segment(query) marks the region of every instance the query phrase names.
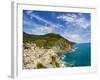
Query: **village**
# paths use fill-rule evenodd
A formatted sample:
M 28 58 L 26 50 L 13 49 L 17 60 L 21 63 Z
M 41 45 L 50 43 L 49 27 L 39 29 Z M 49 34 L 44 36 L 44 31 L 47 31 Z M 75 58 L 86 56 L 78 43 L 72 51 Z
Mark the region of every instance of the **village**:
M 24 43 L 23 56 L 23 69 L 32 69 L 47 68 L 54 68 L 61 67 L 65 67 L 65 66 L 62 62 L 60 58 L 60 56 L 58 56 L 57 52 L 59 51 L 59 47 L 57 48 L 58 47 L 54 47 L 47 49 L 46 49 L 42 47 L 41 48 L 39 47 L 34 43 Z

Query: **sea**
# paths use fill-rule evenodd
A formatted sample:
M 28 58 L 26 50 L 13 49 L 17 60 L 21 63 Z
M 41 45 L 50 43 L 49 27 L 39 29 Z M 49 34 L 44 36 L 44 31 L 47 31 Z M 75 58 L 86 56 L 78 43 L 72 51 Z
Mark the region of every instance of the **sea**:
M 62 61 L 65 66 L 68 67 L 72 66 L 73 67 L 78 67 L 91 66 L 91 43 L 79 43 L 81 44 L 76 44 L 74 45 L 74 49 L 72 51 L 64 53 L 62 56 Z

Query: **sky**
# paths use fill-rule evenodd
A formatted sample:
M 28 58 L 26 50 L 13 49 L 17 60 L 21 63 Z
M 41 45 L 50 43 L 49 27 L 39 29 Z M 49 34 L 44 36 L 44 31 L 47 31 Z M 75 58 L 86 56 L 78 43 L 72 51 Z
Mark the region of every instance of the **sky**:
M 23 31 L 29 34 L 39 35 L 43 35 L 49 33 L 53 33 L 58 34 L 62 36 L 70 41 L 78 43 L 87 43 L 91 41 L 91 14 L 89 13 L 69 12 L 61 12 L 47 11 L 43 11 L 27 10 L 23 10 Z

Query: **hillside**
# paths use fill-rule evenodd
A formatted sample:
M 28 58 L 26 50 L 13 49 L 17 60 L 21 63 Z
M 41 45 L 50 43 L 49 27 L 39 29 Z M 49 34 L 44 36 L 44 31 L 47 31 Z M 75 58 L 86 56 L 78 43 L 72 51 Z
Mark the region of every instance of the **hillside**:
M 24 33 L 23 34 L 23 48 L 24 46 L 23 53 L 23 69 L 33 69 L 48 68 L 54 68 L 61 67 L 65 67 L 65 66 L 62 62 L 61 55 L 64 53 L 62 52 L 71 51 L 73 49 L 73 45 L 74 43 L 69 41 L 61 36 L 57 34 L 51 33 L 44 35 L 31 35 Z
M 24 32 L 23 33 L 23 42 L 25 43 L 26 42 L 31 43 L 31 42 L 36 44 L 38 47 L 49 48 L 53 47 L 57 47 L 63 50 L 71 49 L 72 48 L 74 43 L 69 41 L 61 36 L 57 34 L 51 33 L 49 33 L 45 35 L 30 35 Z

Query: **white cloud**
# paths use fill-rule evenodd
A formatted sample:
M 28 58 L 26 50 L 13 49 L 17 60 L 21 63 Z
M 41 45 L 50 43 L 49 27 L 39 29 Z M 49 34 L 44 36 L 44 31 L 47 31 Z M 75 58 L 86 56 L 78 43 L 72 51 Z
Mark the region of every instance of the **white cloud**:
M 23 25 L 24 23 L 24 27 L 26 25 L 28 27 L 32 27 L 30 28 L 34 27 L 32 28 L 42 26 L 42 25 L 36 23 L 27 18 L 24 18 Z
M 44 35 L 44 34 L 53 32 L 55 30 L 54 27 L 50 26 L 44 26 L 40 24 L 38 24 L 32 21 L 27 19 L 26 21 L 25 18 L 23 24 L 27 26 L 28 29 L 27 30 L 31 28 L 31 34 L 40 35 Z M 29 33 L 29 32 L 28 31 L 28 33 Z
M 40 26 L 42 27 L 38 27 L 32 30 L 33 34 L 38 35 L 43 35 L 48 33 L 52 33 L 53 32 L 53 28 L 52 27 L 44 26 Z
M 69 16 L 61 15 L 62 16 L 58 16 L 57 19 L 62 19 L 63 21 L 72 22 L 74 21 L 74 18 Z
M 35 18 L 40 21 L 45 23 L 43 24 L 38 24 L 32 21 L 30 18 L 24 17 L 24 25 L 27 25 L 27 27 L 31 27 L 32 31 L 31 30 L 32 33 L 31 34 L 39 35 L 43 35 L 49 33 L 56 32 L 56 29 L 62 27 L 60 24 L 56 24 L 52 23 L 52 22 L 40 17 L 41 16 L 38 16 L 32 13 L 32 11 L 28 11 L 28 14 L 30 14 L 30 17 Z M 33 27 L 33 28 L 32 29 L 32 27 Z
M 85 42 L 84 39 L 85 41 L 84 36 L 85 36 L 88 34 L 86 33 L 83 34 L 84 31 L 85 33 L 85 29 L 86 31 L 90 26 L 90 22 L 84 15 L 80 13 L 81 14 L 74 14 L 66 13 L 68 14 L 63 15 L 65 14 L 58 16 L 57 15 L 57 19 L 59 19 L 63 21 L 64 21 L 67 26 L 67 27 L 62 34 L 62 36 L 70 40 L 71 41 L 79 43 L 81 42 Z M 88 32 L 89 35 L 91 33 L 89 32 Z M 87 40 L 89 39 L 88 37 Z M 83 35 L 81 35 L 82 33 Z
M 27 14 L 30 15 L 33 11 L 34 10 L 27 10 Z
M 76 42 L 78 43 L 82 41 L 82 36 L 81 36 L 77 33 L 72 32 L 74 31 L 69 31 L 69 33 L 66 29 L 63 34 L 62 32 L 62 36 L 66 38 L 71 41 Z
M 77 41 L 80 41 L 81 39 L 81 37 L 77 34 L 73 34 L 72 33 L 71 38 Z
M 55 30 L 62 28 L 64 26 L 60 24 L 59 23 L 55 24 L 54 23 L 43 18 L 37 15 L 36 15 L 29 11 L 28 13 L 30 13 L 30 17 L 37 19 L 39 21 L 43 22 L 45 24 L 41 25 L 37 24 L 33 22 L 30 22 L 30 20 L 27 22 L 25 23 L 29 23 L 29 25 L 33 26 L 32 25 L 37 27 L 32 30 L 33 34 L 42 35 L 48 33 L 54 32 L 54 33 L 58 32 Z M 32 14 L 31 15 L 31 13 L 32 13 Z M 38 25 L 39 25 L 39 26 L 38 27 Z
M 87 20 L 84 16 L 85 15 L 79 14 L 80 15 L 76 14 L 68 14 L 64 15 L 56 16 L 58 17 L 56 18 L 64 21 L 67 23 L 71 23 L 70 24 L 75 26 L 76 27 L 80 27 L 84 29 L 88 28 L 90 25 L 90 21 Z M 79 16 L 80 16 L 80 17 L 79 18 Z
M 90 22 L 85 19 L 86 18 L 78 18 L 80 19 L 76 19 L 76 24 L 85 29 L 90 26 Z
M 59 27 L 58 26 L 50 21 L 46 20 L 47 19 L 41 18 L 41 17 L 34 14 L 30 14 L 31 17 L 35 18 L 40 21 L 44 22 L 44 23 L 49 25 L 55 28 Z

